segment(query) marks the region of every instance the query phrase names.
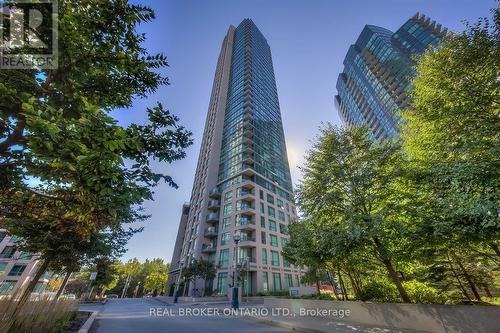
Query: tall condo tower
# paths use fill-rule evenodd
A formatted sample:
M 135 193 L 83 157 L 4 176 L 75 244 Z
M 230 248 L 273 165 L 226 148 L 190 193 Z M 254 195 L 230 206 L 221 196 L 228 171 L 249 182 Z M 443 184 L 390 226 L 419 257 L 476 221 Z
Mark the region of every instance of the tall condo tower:
M 167 291 L 172 296 L 181 270 L 192 264 L 193 260 L 205 259 L 215 264 L 217 271 L 215 278 L 209 281 L 197 281 L 181 288 L 183 295 L 202 294 L 227 295 L 229 290 L 234 284 L 234 273 L 237 268 L 240 272 L 242 292 L 252 294 L 259 292 L 287 290 L 290 286 L 298 286 L 300 277 L 299 268 L 293 267 L 282 257 L 281 252 L 288 240 L 287 225 L 297 217 L 293 200 L 293 192 L 270 48 L 264 36 L 250 19 L 244 19 L 237 28 L 230 26 L 223 42 L 217 65 L 207 117 L 189 207 L 185 206 L 180 228 L 175 247 Z M 234 240 L 235 232 L 241 235 L 237 252 Z
M 424 15 L 417 13 L 394 33 L 384 28 L 367 24 L 362 31 L 355 44 L 350 46 L 344 61 L 344 71 L 339 75 L 336 86 L 338 93 L 335 97 L 336 107 L 343 122 L 350 126 L 359 126 L 364 125 L 371 129 L 374 139 L 385 140 L 399 135 L 397 127 L 400 120 L 398 111 L 405 108 L 409 102 L 408 92 L 411 88 L 411 80 L 414 75 L 414 56 L 418 56 L 431 46 L 436 46 L 446 33 L 446 29 Z

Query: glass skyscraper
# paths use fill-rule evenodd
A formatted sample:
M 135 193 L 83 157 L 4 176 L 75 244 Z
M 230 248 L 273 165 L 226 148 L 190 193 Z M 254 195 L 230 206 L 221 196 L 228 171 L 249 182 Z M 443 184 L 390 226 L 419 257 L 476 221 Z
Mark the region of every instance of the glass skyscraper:
M 350 126 L 359 126 L 364 125 L 371 129 L 374 139 L 385 140 L 398 136 L 399 111 L 407 106 L 409 102 L 408 92 L 411 88 L 411 81 L 414 74 L 414 57 L 420 55 L 431 46 L 436 46 L 446 34 L 446 29 L 424 15 L 417 13 L 394 33 L 384 28 L 367 24 L 362 31 L 355 44 L 351 45 L 344 60 L 344 71 L 339 75 L 336 86 L 338 93 L 335 97 L 336 107 L 343 122 Z
M 299 270 L 291 265 L 282 257 L 281 252 L 288 240 L 287 226 L 296 217 L 291 180 L 270 48 L 264 36 L 250 19 L 244 19 L 236 29 L 231 25 L 224 39 L 218 61 L 190 203 L 184 209 L 176 242 L 169 280 L 169 294 L 172 295 L 181 270 L 191 264 L 194 259 L 210 260 L 217 268 L 216 278 L 210 281 L 198 281 L 182 288 L 184 295 L 203 294 L 228 295 L 230 287 L 234 285 L 234 273 L 237 268 L 240 272 L 243 293 L 250 293 L 285 290 L 293 286 L 298 286 Z M 237 253 L 234 239 L 237 231 L 241 236 Z

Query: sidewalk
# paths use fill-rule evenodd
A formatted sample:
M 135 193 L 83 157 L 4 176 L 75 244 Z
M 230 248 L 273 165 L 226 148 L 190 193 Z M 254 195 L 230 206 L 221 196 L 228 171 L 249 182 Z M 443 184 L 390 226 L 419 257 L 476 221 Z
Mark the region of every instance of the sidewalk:
M 397 330 L 389 328 L 375 327 L 366 326 L 353 323 L 325 319 L 314 317 L 294 317 L 272 316 L 261 317 L 251 316 L 245 316 L 240 318 L 251 320 L 269 325 L 306 333 L 376 333 L 426 333 L 422 331 L 406 330 Z

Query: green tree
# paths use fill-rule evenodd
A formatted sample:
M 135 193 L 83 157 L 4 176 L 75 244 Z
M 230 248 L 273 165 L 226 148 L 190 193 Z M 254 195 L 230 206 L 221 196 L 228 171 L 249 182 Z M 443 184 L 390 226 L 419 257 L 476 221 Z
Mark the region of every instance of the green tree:
M 154 172 L 150 164 L 152 160 L 169 163 L 185 157 L 185 148 L 191 144 L 191 133 L 178 124 L 178 119 L 160 104 L 147 110 L 148 120 L 145 124 L 120 125 L 110 114 L 113 109 L 130 107 L 134 98 L 143 98 L 169 82 L 158 70 L 168 65 L 163 54 L 152 55 L 144 47 L 145 35 L 137 31 L 137 25 L 154 20 L 154 12 L 149 7 L 130 4 L 123 0 L 105 1 L 86 0 L 77 2 L 59 1 L 59 65 L 57 69 L 0 71 L 0 201 L 2 226 L 25 239 L 22 247 L 41 254 L 42 264 L 19 303 L 26 299 L 44 270 L 49 267 L 63 269 L 72 262 L 81 263 L 97 253 L 91 242 L 105 234 L 126 235 L 128 231 L 124 224 L 148 218 L 140 211 L 142 201 L 152 199 L 152 189 L 159 181 L 166 181 L 170 186 L 177 187 L 169 176 Z M 66 253 L 65 257 L 52 257 L 53 253 Z
M 402 284 L 398 268 L 402 268 L 403 262 L 397 260 L 409 242 L 405 233 L 412 229 L 407 216 L 412 207 L 411 192 L 401 184 L 404 180 L 403 156 L 398 145 L 392 142 L 378 143 L 371 140 L 367 130 L 363 128 L 337 128 L 327 123 L 321 130 L 319 137 L 307 155 L 305 165 L 302 169 L 303 179 L 298 188 L 298 196 L 299 206 L 306 216 L 323 224 L 325 232 L 319 236 L 329 239 L 331 251 L 335 253 L 355 254 L 362 251 L 384 265 L 389 278 L 395 285 L 403 301 L 411 302 Z
M 410 167 L 418 182 L 420 192 L 429 196 L 421 212 L 427 214 L 426 237 L 452 248 L 472 243 L 486 244 L 500 257 L 499 243 L 500 235 L 500 213 L 499 209 L 500 195 L 500 103 L 500 11 L 498 7 L 492 10 L 493 19 L 481 19 L 475 24 L 468 24 L 464 32 L 450 34 L 437 49 L 431 50 L 418 59 L 417 74 L 413 82 L 412 101 L 409 108 L 402 113 L 403 120 L 401 128 L 404 148 L 411 163 Z
M 216 270 L 215 265 L 211 262 L 206 260 L 200 259 L 202 260 L 193 260 L 187 267 L 182 270 L 183 278 L 186 283 L 194 282 L 196 284 L 196 279 L 203 279 L 205 282 L 205 284 L 216 276 Z M 207 288 L 204 288 L 204 296 Z

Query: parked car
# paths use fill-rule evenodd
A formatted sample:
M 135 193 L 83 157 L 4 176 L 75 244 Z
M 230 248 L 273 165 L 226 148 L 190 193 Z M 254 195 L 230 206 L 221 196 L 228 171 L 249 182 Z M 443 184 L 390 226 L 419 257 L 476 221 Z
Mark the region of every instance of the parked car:
M 108 294 L 106 297 L 109 299 L 116 299 L 120 297 L 116 294 Z

